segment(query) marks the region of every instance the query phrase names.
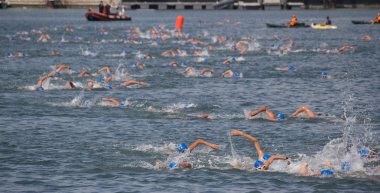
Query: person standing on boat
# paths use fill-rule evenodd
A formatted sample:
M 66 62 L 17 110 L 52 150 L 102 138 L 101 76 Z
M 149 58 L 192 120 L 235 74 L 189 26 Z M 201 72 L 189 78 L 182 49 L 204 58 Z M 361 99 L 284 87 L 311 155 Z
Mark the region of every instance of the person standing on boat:
M 380 21 L 380 12 L 378 12 L 377 17 L 373 20 L 370 22 L 375 23 L 379 23 Z
M 108 2 L 105 7 L 105 9 L 106 15 L 110 15 L 111 13 L 111 6 Z
M 326 18 L 325 26 L 326 25 L 332 25 L 332 23 L 328 15 Z
M 99 12 L 102 13 L 104 12 L 104 6 L 103 1 L 100 1 L 99 6 Z

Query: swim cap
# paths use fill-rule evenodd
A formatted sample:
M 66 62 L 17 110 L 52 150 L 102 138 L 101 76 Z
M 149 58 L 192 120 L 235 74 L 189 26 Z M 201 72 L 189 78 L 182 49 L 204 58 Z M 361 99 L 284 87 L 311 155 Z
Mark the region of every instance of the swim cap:
M 168 168 L 172 170 L 173 169 L 179 168 L 178 167 L 178 163 L 174 162 L 170 162 L 168 165 Z
M 60 72 L 56 71 L 54 73 L 55 76 L 59 76 L 60 74 Z
M 113 75 L 110 73 L 108 73 L 106 74 L 107 78 Z
M 132 68 L 136 68 L 136 64 L 134 64 L 133 63 Z
M 280 113 L 280 114 L 277 115 L 277 119 L 280 120 L 281 120 L 285 119 L 285 115 Z
M 332 175 L 335 173 L 331 170 L 321 170 L 321 175 Z
M 257 160 L 256 160 L 254 164 L 255 169 L 256 168 L 258 168 L 263 165 L 264 165 L 264 162 Z
M 351 163 L 347 161 L 346 161 L 342 163 L 341 166 L 341 170 L 347 172 L 351 169 L 350 168 Z
M 177 150 L 177 152 L 181 153 L 185 151 L 187 148 L 188 150 L 188 146 L 186 144 L 182 143 L 183 144 L 180 144 Z
M 293 64 L 289 64 L 288 66 L 288 70 L 295 70 L 295 66 Z
M 121 104 L 118 106 L 123 107 L 125 106 L 125 103 L 119 103 Z
M 36 91 L 43 91 L 44 90 L 42 86 L 38 87 L 37 86 Z
M 238 78 L 239 77 L 239 73 L 238 72 L 234 72 L 233 75 L 233 77 Z
M 360 149 L 359 151 L 358 149 L 358 154 L 361 156 L 368 156 L 369 154 L 369 150 L 365 149 Z
M 328 74 L 328 72 L 324 71 L 322 71 L 321 74 L 323 76 L 327 76 Z
M 106 89 L 108 89 L 112 90 L 114 88 L 111 86 L 105 86 Z
M 264 160 L 268 160 L 271 156 L 268 154 L 264 154 L 263 157 Z
M 208 58 L 206 58 L 205 57 L 204 62 L 208 62 Z
M 101 75 L 99 75 L 99 80 L 100 82 L 104 82 L 105 80 L 103 76 Z

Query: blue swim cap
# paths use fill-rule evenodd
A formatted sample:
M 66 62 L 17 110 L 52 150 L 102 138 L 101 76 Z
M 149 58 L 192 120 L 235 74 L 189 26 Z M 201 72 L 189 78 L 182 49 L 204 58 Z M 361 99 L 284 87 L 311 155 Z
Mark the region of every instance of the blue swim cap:
M 180 144 L 177 150 L 177 152 L 181 153 L 185 151 L 187 148 L 188 150 L 188 146 L 186 144 L 182 143 L 183 144 Z
M 254 164 L 255 169 L 256 168 L 258 168 L 263 165 L 264 165 L 264 162 L 257 160 L 256 160 Z
M 42 86 L 38 87 L 37 86 L 36 91 L 43 91 L 44 90 Z
M 369 150 L 365 149 L 360 149 L 359 151 L 358 149 L 358 154 L 361 156 L 368 156 L 369 154 Z
M 328 74 L 328 72 L 324 71 L 322 71 L 321 74 L 323 76 L 327 76 Z
M 56 71 L 54 73 L 55 76 L 59 76 L 60 74 L 60 72 Z
M 280 120 L 281 120 L 285 119 L 285 115 L 280 113 L 280 114 L 277 115 L 277 119 Z
M 332 175 L 335 173 L 331 170 L 321 170 L 321 175 Z
M 341 170 L 347 172 L 351 169 L 350 168 L 351 163 L 347 161 L 346 161 L 342 163 L 341 166 Z
M 107 78 L 113 75 L 110 73 L 108 73 L 106 74 Z
M 238 78 L 239 77 L 239 73 L 238 72 L 234 72 L 233 75 L 233 77 Z
M 105 86 L 106 89 L 108 89 L 112 90 L 114 88 L 111 86 Z
M 123 107 L 125 106 L 125 103 L 119 103 L 121 104 L 118 106 Z
M 289 64 L 288 67 L 289 70 L 295 70 L 295 66 L 293 64 Z
M 132 68 L 136 68 L 136 64 L 134 64 L 133 63 Z
M 264 154 L 263 157 L 264 160 L 268 160 L 271 156 L 268 154 Z
M 205 57 L 204 62 L 208 62 L 208 58 L 206 58 Z
M 168 168 L 172 170 L 173 169 L 179 168 L 178 167 L 178 163 L 174 162 L 170 162 L 168 165 Z
M 103 76 L 101 75 L 99 75 L 99 80 L 100 82 L 104 82 L 105 80 Z

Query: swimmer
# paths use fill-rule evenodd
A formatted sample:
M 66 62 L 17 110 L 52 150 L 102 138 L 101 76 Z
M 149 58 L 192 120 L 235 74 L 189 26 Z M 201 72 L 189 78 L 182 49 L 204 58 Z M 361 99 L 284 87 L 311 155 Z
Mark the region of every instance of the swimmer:
M 53 50 L 51 53 L 51 56 L 59 56 L 61 54 L 57 51 Z
M 362 40 L 367 41 L 371 41 L 372 39 L 373 38 L 369 35 L 363 35 L 361 38 Z
M 351 49 L 353 49 L 355 47 L 351 45 L 345 45 L 343 46 L 340 48 L 339 47 L 337 54 L 338 52 L 338 54 L 348 50 Z
M 141 70 L 145 68 L 145 64 L 144 64 L 140 61 L 139 61 L 134 65 L 131 67 L 139 70 Z
M 144 86 L 148 86 L 150 85 L 144 82 L 140 82 L 132 80 L 127 80 L 129 81 L 126 81 L 120 84 L 120 86 L 125 87 L 132 85 L 139 85 Z
M 172 50 L 169 50 L 165 51 L 160 55 L 165 57 L 172 56 L 176 56 L 176 53 Z
M 81 78 L 87 76 L 92 77 L 92 75 L 89 71 L 85 70 L 81 72 L 80 72 L 78 76 L 79 77 Z
M 185 144 L 184 143 L 180 144 L 177 150 L 177 153 L 171 155 L 166 162 L 162 162 L 161 160 L 156 161 L 156 165 L 157 167 L 170 169 L 170 170 L 178 168 L 191 168 L 193 167 L 191 163 L 185 162 L 182 159 L 178 158 L 180 153 L 181 154 L 187 152 L 191 153 L 198 145 L 202 144 L 207 146 L 213 149 L 217 150 L 221 149 L 219 145 L 210 143 L 205 141 L 201 139 L 198 139 L 189 146 L 189 147 Z
M 290 64 L 286 67 L 280 68 L 276 68 L 276 70 L 285 71 L 292 71 L 296 70 L 296 69 L 295 65 L 291 64 Z
M 182 72 L 185 74 L 189 76 L 195 76 L 196 75 L 195 71 L 192 67 L 188 67 Z
M 289 158 L 286 156 L 270 155 L 266 154 L 263 152 L 258 140 L 255 138 L 243 132 L 236 130 L 232 130 L 231 133 L 232 136 L 242 136 L 253 142 L 255 146 L 256 150 L 258 154 L 258 160 L 255 161 L 254 165 L 253 165 L 256 170 L 268 170 L 271 163 L 275 160 L 286 160 Z M 232 165 L 233 167 L 237 167 L 237 165 Z
M 104 71 L 106 71 L 106 76 L 104 77 L 100 77 L 100 80 L 103 81 L 109 82 L 113 80 L 113 77 L 111 71 L 109 67 L 104 67 L 98 70 L 98 74 L 99 74 Z
M 88 90 L 92 90 L 94 87 L 94 81 L 92 80 L 88 80 L 87 83 L 87 88 Z
M 48 76 L 43 76 L 42 78 L 41 76 L 38 82 L 35 87 L 35 91 L 43 91 L 44 89 L 42 86 L 43 82 L 49 78 Z
M 40 42 L 46 42 L 51 39 L 49 35 L 47 34 L 42 34 L 37 41 Z
M 237 72 L 233 72 L 232 70 L 227 70 L 220 75 L 224 78 L 239 78 L 240 76 L 241 75 Z
M 321 168 L 318 170 L 309 170 L 308 165 L 309 167 L 308 163 L 302 163 L 300 168 L 299 175 L 302 176 L 321 176 L 333 175 L 334 173 L 332 168 L 331 163 L 332 162 L 328 161 L 320 165 Z
M 211 120 L 215 118 L 208 114 L 200 114 L 196 116 L 199 118 Z
M 208 68 L 202 68 L 204 69 L 200 70 L 200 75 L 203 76 L 207 74 L 208 74 L 212 75 L 214 72 L 212 69 Z
M 118 101 L 116 99 L 110 98 L 102 98 L 102 101 L 106 102 L 110 102 L 114 104 L 114 105 L 118 107 L 122 107 L 126 106 L 126 104 Z
M 324 71 L 322 71 L 321 74 L 321 78 L 330 79 L 334 78 L 334 76 L 329 74 L 328 72 Z
M 175 61 L 171 61 L 168 65 L 172 67 L 177 67 L 181 65 L 179 63 Z
M 231 62 L 236 61 L 236 58 L 234 57 L 230 57 L 224 61 L 223 62 L 224 65 L 230 64 Z
M 75 89 L 76 88 L 72 81 L 67 81 L 66 86 L 68 89 Z
M 285 115 L 283 114 L 278 114 L 276 115 L 265 106 L 262 106 L 261 108 L 255 111 L 252 111 L 248 112 L 248 116 L 253 117 L 257 115 L 262 112 L 266 112 L 265 113 L 268 119 L 272 121 L 283 120 L 285 119 Z M 318 116 L 306 106 L 302 106 L 296 110 L 296 111 L 290 116 L 295 117 L 302 113 L 306 113 L 307 117 L 310 118 L 314 118 Z
M 368 148 L 361 148 L 363 149 L 359 149 L 357 152 L 363 160 L 370 162 L 373 161 L 377 161 L 378 155 L 377 157 L 377 153 L 372 149 Z
M 240 51 L 240 54 L 243 54 L 247 52 L 249 47 L 249 42 L 245 41 L 240 41 L 236 43 L 236 49 Z
M 62 70 L 69 69 L 70 71 L 71 67 L 65 64 L 63 64 L 55 67 L 55 71 L 48 74 L 48 77 L 55 77 L 60 75 Z

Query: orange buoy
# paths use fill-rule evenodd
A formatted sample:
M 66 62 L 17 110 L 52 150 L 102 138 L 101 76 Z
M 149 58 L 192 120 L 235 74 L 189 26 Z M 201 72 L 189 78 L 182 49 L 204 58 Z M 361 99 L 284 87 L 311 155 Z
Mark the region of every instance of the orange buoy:
M 184 17 L 182 16 L 177 16 L 176 23 L 176 29 L 180 31 L 181 32 L 182 32 L 184 21 Z

